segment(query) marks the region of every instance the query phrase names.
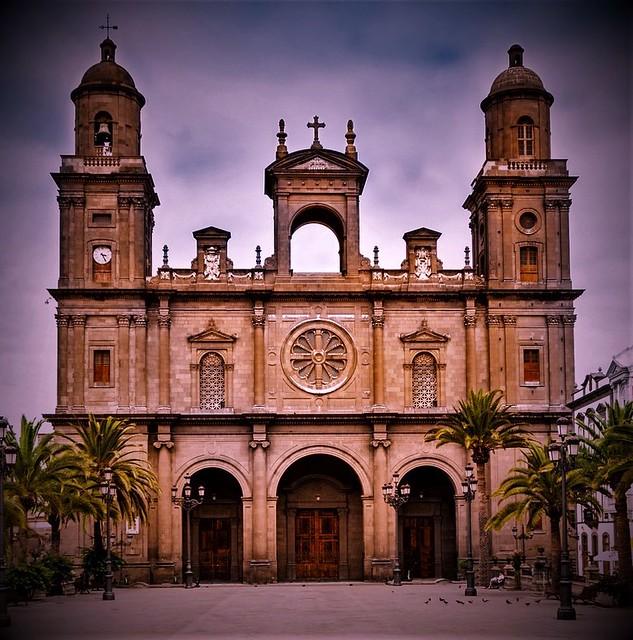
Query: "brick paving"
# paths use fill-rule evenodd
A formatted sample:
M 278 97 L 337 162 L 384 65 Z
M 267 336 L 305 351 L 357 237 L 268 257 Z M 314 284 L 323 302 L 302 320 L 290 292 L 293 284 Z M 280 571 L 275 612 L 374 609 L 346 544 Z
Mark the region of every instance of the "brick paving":
M 464 586 L 456 584 L 406 584 L 401 587 L 372 583 L 296 584 L 258 585 L 209 585 L 190 590 L 179 588 L 139 588 L 119 589 L 113 602 L 103 602 L 100 591 L 82 595 L 52 597 L 23 606 L 10 606 L 12 624 L 9 629 L 0 629 L 0 637 L 6 640 L 153 639 L 186 640 L 251 638 L 293 640 L 320 638 L 351 640 L 421 638 L 525 639 L 556 638 L 623 640 L 633 637 L 631 610 L 576 604 L 577 621 L 558 621 L 555 617 L 558 603 L 527 592 L 479 590 L 477 597 L 463 597 Z

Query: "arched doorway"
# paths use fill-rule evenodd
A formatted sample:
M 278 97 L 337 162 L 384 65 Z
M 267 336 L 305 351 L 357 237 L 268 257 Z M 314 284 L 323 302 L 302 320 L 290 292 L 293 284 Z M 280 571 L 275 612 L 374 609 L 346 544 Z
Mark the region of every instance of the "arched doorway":
M 205 487 L 204 503 L 191 512 L 191 520 L 192 568 L 194 576 L 202 582 L 237 582 L 242 580 L 243 537 L 242 518 L 242 492 L 238 482 L 231 474 L 221 469 L 213 468 L 206 468 L 195 473 L 191 478 L 191 484 L 195 495 L 200 484 Z M 183 551 L 186 544 L 183 535 Z M 187 530 L 183 523 L 183 532 Z
M 412 486 L 409 501 L 399 509 L 398 535 L 403 578 L 417 579 L 442 578 L 455 579 L 457 574 L 456 516 L 455 501 L 455 489 L 448 475 L 436 467 L 422 466 L 409 471 L 402 480 Z
M 294 463 L 283 475 L 278 485 L 277 522 L 277 546 L 278 576 L 280 580 L 295 581 L 360 580 L 363 576 L 363 519 L 361 499 L 361 485 L 354 471 L 343 461 L 333 456 L 317 454 L 307 456 Z

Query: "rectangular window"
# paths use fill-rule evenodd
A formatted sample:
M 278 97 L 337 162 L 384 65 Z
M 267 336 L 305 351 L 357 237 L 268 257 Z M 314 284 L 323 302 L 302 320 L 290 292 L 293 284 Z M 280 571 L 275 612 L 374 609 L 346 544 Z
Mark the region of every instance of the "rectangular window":
M 525 246 L 520 248 L 520 282 L 538 282 L 538 248 L 533 246 Z
M 518 134 L 517 138 L 518 142 L 518 150 L 520 156 L 531 156 L 534 154 L 533 143 L 533 125 L 529 124 L 522 124 L 518 126 Z
M 523 379 L 524 383 L 541 383 L 540 364 L 540 349 L 523 349 Z
M 108 212 L 92 212 L 92 226 L 112 226 L 112 213 Z
M 102 385 L 106 386 L 111 384 L 110 361 L 111 354 L 110 350 L 95 350 L 93 353 L 93 381 L 95 385 Z

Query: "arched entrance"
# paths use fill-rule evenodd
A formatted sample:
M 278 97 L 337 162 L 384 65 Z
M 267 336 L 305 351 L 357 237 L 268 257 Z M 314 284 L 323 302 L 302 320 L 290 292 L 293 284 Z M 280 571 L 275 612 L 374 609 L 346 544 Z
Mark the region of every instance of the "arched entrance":
M 191 476 L 191 484 L 195 495 L 200 484 L 205 487 L 204 503 L 191 512 L 192 569 L 195 578 L 199 578 L 201 582 L 237 582 L 242 580 L 243 537 L 242 518 L 242 492 L 237 480 L 229 473 L 219 468 L 204 468 Z M 183 551 L 187 542 L 183 536 Z M 183 523 L 183 532 L 187 529 Z
M 280 580 L 294 581 L 343 580 L 360 580 L 363 576 L 363 530 L 360 482 L 353 470 L 343 461 L 333 456 L 317 454 L 307 456 L 297 461 L 286 470 L 278 484 L 277 523 L 277 546 L 278 576 Z
M 403 578 L 417 579 L 440 578 L 456 579 L 457 570 L 455 489 L 447 474 L 435 467 L 423 466 L 409 471 L 402 480 L 412 486 L 409 500 L 399 511 L 398 535 Z

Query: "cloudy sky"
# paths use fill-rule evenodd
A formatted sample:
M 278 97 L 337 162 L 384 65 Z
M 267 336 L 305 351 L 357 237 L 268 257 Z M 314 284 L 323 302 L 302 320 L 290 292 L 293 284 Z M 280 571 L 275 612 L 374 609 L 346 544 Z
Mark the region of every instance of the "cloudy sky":
M 572 190 L 571 231 L 573 286 L 587 290 L 577 303 L 576 381 L 581 382 L 586 372 L 607 366 L 615 353 L 633 343 L 631 306 L 632 286 L 631 161 L 631 14 L 621 2 L 514 2 L 75 2 L 4 2 L 2 12 L 3 81 L 0 264 L 0 411 L 14 421 L 55 410 L 55 305 L 45 290 L 56 285 L 58 266 L 58 215 L 55 186 L 49 174 L 59 167 L 59 155 L 73 153 L 73 106 L 68 96 L 88 67 L 98 61 L 106 10 L 116 25 L 117 61 L 129 70 L 148 102 L 142 113 L 142 148 L 162 203 L 156 212 L 154 267 L 160 264 L 160 246 L 169 244 L 171 266 L 187 266 L 194 255 L 192 231 L 211 224 L 231 231 L 229 253 L 238 268 L 253 266 L 255 244 L 261 244 L 264 257 L 272 252 L 272 207 L 263 193 L 263 170 L 274 158 L 278 119 L 286 118 L 289 151 L 308 147 L 312 136 L 305 123 L 316 113 L 328 125 L 320 134 L 325 147 L 343 151 L 346 120 L 354 119 L 360 160 L 371 170 L 361 204 L 361 249 L 367 257 L 378 243 L 383 267 L 398 267 L 404 256 L 403 232 L 423 225 L 442 232 L 438 250 L 446 268 L 460 268 L 469 237 L 466 211 L 461 206 L 484 159 L 482 101 L 496 75 L 507 66 L 507 48 L 516 41 L 525 48 L 524 64 L 537 72 L 556 99 L 552 109 L 552 156 L 569 159 L 570 172 L 581 177 Z M 306 271 L 327 264 L 334 252 L 332 239 L 314 235 L 293 249 Z

